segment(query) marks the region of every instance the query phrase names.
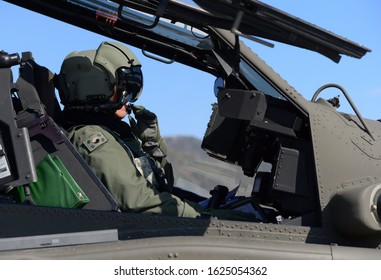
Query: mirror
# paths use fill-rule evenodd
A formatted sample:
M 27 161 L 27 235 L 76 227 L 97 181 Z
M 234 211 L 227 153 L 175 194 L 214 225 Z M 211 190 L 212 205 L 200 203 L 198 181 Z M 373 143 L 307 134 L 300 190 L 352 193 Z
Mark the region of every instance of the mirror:
M 217 77 L 214 83 L 214 93 L 217 98 L 218 93 L 220 90 L 225 88 L 225 81 L 222 77 L 218 77 L 218 79 Z

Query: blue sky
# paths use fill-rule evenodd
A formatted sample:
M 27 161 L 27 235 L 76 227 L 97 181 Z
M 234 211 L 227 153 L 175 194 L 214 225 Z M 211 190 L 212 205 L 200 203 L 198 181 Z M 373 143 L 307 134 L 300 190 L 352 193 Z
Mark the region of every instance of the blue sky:
M 298 0 L 265 0 L 264 2 L 367 47 L 373 50 L 360 60 L 344 56 L 339 64 L 335 63 L 319 54 L 277 43 L 273 49 L 251 42 L 246 44 L 307 99 L 310 99 L 317 88 L 326 83 L 339 83 L 347 90 L 364 118 L 376 119 L 381 118 L 381 76 L 380 72 L 381 62 L 381 0 L 312 0 L 306 1 Z M 158 114 L 162 134 L 166 136 L 183 135 L 191 135 L 202 139 L 211 111 L 211 104 L 216 101 L 213 92 L 214 77 L 210 75 L 176 63 L 169 65 L 162 64 L 144 57 L 141 51 L 133 48 L 137 56 L 142 61 L 145 83 L 142 97 L 137 102 Z M 10 53 L 28 51 L 32 51 L 36 61 L 55 72 L 59 72 L 62 61 L 67 54 L 74 50 L 80 51 L 97 48 L 100 42 L 110 39 L 22 9 L 0 0 L 1 49 Z M 329 98 L 340 93 L 335 90 L 323 92 L 322 97 Z M 351 112 L 342 95 L 340 111 Z

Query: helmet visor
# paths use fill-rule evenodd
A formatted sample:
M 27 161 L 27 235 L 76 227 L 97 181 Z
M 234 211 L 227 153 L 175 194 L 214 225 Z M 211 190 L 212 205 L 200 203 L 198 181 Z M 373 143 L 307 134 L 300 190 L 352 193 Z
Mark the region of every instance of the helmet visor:
M 127 67 L 123 66 L 118 68 L 115 73 L 117 89 L 123 103 L 130 102 L 135 102 L 139 97 L 141 93 L 143 86 L 143 77 L 140 64 L 139 66 L 135 66 Z

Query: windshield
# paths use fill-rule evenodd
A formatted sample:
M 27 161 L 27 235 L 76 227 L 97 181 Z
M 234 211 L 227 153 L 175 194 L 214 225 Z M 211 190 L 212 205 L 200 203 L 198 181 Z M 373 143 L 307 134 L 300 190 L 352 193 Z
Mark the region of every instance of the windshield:
M 241 60 L 240 65 L 240 69 L 241 73 L 257 90 L 262 92 L 275 98 L 284 99 L 284 97 L 268 82 L 256 71 L 247 63 L 243 60 Z

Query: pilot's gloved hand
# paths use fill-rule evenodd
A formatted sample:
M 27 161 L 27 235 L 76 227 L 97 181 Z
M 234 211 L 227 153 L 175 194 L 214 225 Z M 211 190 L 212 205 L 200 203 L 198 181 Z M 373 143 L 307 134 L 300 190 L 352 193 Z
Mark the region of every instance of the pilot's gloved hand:
M 134 114 L 137 121 L 136 126 L 137 127 L 133 127 L 134 131 L 139 138 L 143 143 L 148 142 L 157 142 L 161 138 L 159 129 L 158 125 L 157 116 L 152 112 L 148 110 L 144 107 L 131 104 L 131 108 Z M 132 123 L 131 126 L 135 126 Z
M 148 110 L 144 107 L 131 104 L 131 108 L 136 118 L 136 122 L 130 117 L 130 124 L 133 130 L 136 135 L 142 142 L 142 147 L 144 151 L 160 162 L 161 162 L 161 159 L 167 156 L 167 148 L 166 144 L 164 140 L 161 136 L 158 122 L 157 117 L 154 113 Z

